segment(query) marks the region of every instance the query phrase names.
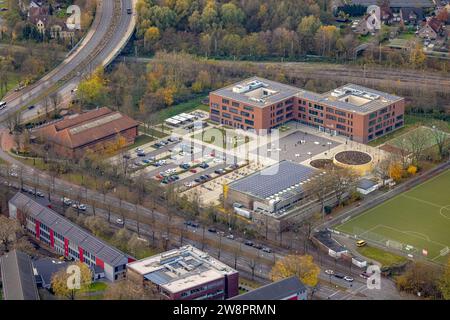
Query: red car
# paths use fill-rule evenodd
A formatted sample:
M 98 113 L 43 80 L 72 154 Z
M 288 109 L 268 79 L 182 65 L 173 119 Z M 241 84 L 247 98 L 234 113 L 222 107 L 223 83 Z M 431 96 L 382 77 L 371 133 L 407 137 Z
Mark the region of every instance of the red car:
M 191 169 L 190 172 L 195 173 L 197 173 L 197 170 L 195 169 Z

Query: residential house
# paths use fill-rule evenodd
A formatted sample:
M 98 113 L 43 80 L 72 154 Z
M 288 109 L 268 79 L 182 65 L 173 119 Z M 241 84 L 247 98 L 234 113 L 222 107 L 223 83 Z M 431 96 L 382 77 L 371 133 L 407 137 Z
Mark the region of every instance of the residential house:
M 420 38 L 434 40 L 443 35 L 444 31 L 443 27 L 443 23 L 434 17 L 430 18 L 430 20 L 429 18 L 424 27 L 423 27 L 419 30 L 418 35 Z
M 414 7 L 406 7 L 400 9 L 400 14 L 401 20 L 404 24 L 411 25 L 416 25 L 420 24 L 420 22 L 424 20 L 424 13 L 422 8 Z

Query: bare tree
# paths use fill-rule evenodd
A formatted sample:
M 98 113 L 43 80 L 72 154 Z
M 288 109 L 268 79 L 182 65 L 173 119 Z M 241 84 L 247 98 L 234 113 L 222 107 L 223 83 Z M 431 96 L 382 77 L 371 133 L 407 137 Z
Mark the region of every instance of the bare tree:
M 57 92 L 55 92 L 49 96 L 51 106 L 52 106 L 54 113 L 55 117 L 57 115 L 59 111 L 59 107 L 62 101 L 61 95 Z
M 427 134 L 424 134 L 424 132 L 420 130 L 414 130 L 406 137 L 406 141 L 407 141 L 410 147 L 410 148 L 412 159 L 413 164 L 418 165 L 422 159 L 423 157 L 424 152 L 427 146 L 427 143 L 429 138 Z
M 311 181 L 305 184 L 304 188 L 306 196 L 311 195 L 315 197 L 319 202 L 321 206 L 320 212 L 324 215 L 324 206 L 326 198 L 334 189 L 333 181 L 330 175 L 323 172 L 318 175 L 312 178 Z
M 446 123 L 444 123 L 441 121 L 434 121 L 432 124 L 432 129 L 431 134 L 436 145 L 438 149 L 438 154 L 441 159 L 448 155 L 449 149 L 449 145 L 450 135 L 447 131 L 446 133 L 448 127 Z
M 356 186 L 356 182 L 358 181 L 358 177 L 353 170 L 344 168 L 333 167 L 333 169 L 329 171 L 330 179 L 334 189 L 334 193 L 339 205 L 341 204 L 343 197 L 346 193 L 351 194 L 355 190 Z

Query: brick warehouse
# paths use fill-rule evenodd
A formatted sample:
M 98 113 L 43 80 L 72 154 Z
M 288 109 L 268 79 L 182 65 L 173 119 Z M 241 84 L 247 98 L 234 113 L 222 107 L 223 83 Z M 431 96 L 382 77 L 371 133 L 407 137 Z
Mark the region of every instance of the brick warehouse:
M 98 109 L 89 111 L 71 116 L 68 116 L 63 119 L 44 126 L 36 130 L 36 134 L 44 143 L 48 143 L 55 153 L 61 156 L 70 158 L 81 157 L 89 149 L 96 151 L 101 150 L 109 143 L 115 143 L 119 135 L 125 139 L 125 145 L 129 145 L 133 144 L 138 134 L 138 129 L 139 123 L 127 116 L 104 107 Z
M 302 89 L 257 77 L 252 77 L 210 93 L 210 120 L 233 127 L 247 130 L 251 129 L 258 130 L 275 128 L 289 121 L 295 121 L 315 127 L 322 131 L 335 135 L 343 135 L 356 142 L 366 143 L 404 126 L 404 118 L 405 102 L 404 98 L 353 84 L 348 84 L 328 92 L 321 94 L 310 92 Z

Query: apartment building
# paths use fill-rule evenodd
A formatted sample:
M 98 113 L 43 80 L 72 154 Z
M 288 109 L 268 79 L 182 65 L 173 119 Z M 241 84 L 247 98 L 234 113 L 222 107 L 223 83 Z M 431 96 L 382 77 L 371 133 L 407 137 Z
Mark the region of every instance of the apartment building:
M 135 260 L 119 250 L 107 244 L 62 216 L 37 201 L 28 195 L 18 192 L 9 202 L 9 216 L 19 220 L 24 224 L 27 230 L 35 239 L 49 247 L 57 253 L 69 259 L 82 262 L 93 269 L 100 268 L 104 270 L 104 275 L 108 280 L 113 281 L 124 278 L 126 271 L 126 264 Z
M 404 126 L 404 117 L 405 101 L 402 97 L 352 84 L 348 84 L 328 92 L 321 94 L 315 93 L 291 86 L 257 77 L 253 77 L 210 93 L 210 119 L 215 122 L 236 128 L 247 130 L 273 129 L 289 121 L 297 121 L 334 135 L 343 135 L 356 142 L 366 143 Z

